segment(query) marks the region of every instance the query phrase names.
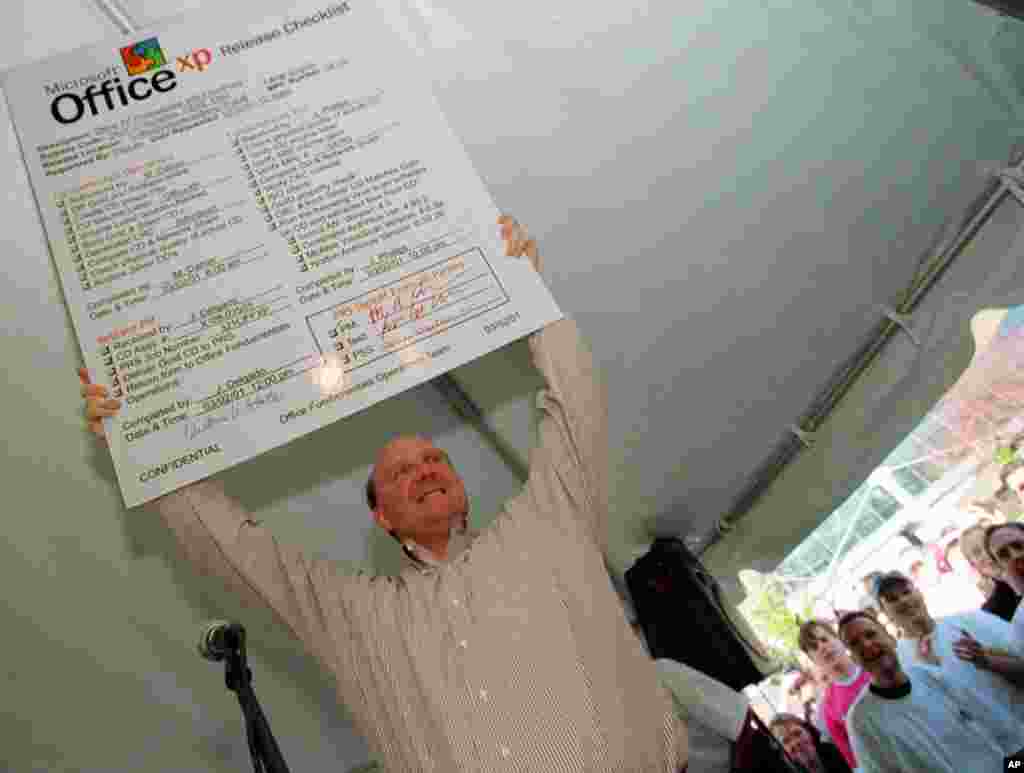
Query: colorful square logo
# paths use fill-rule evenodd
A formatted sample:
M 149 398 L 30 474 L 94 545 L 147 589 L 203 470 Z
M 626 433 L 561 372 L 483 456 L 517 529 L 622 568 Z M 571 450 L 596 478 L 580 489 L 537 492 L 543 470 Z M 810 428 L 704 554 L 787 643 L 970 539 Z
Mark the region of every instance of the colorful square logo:
M 120 49 L 120 53 L 129 75 L 140 75 L 165 65 L 166 58 L 160 46 L 157 38 L 152 38 Z

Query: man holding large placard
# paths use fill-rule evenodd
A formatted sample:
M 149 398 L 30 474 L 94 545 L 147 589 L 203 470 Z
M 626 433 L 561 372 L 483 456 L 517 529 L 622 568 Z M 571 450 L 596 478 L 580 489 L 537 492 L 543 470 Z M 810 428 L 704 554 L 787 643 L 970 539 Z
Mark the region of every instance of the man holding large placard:
M 377 458 L 367 497 L 377 522 L 404 545 L 409 566 L 397 577 L 344 576 L 329 564 L 280 544 L 213 480 L 200 481 L 155 500 L 155 505 L 199 570 L 217 574 L 243 597 L 268 605 L 337 681 L 339 696 L 388 771 L 655 771 L 675 773 L 686 768 L 689 738 L 655 666 L 628 625 L 603 563 L 607 509 L 607 400 L 573 321 L 564 318 L 529 336 L 529 347 L 547 386 L 539 395 L 540 425 L 526 486 L 481 534 L 465 529 L 468 502 L 462 480 L 444 453 L 425 438 L 401 436 L 387 444 Z M 540 270 L 536 245 L 513 219 L 500 219 L 507 254 L 525 256 Z M 102 437 L 101 419 L 117 411 L 82 371 L 90 427 Z

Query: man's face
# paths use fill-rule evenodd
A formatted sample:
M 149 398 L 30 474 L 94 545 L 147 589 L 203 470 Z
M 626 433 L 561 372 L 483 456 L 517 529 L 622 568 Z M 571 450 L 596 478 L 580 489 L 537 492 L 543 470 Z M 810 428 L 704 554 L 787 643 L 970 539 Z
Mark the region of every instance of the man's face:
M 821 629 L 816 628 L 816 645 L 809 653 L 812 662 L 825 674 L 831 678 L 844 675 L 852 664 L 842 642 Z
M 397 532 L 400 537 L 426 543 L 447 537 L 451 526 L 459 522 L 468 511 L 467 495 L 461 479 L 450 464 L 446 454 L 425 438 L 413 436 L 402 436 L 388 443 L 380 453 L 374 470 L 377 498 L 376 520 L 383 528 Z
M 984 546 L 984 533 L 980 530 L 974 530 L 963 534 L 960 543 L 964 556 L 979 573 L 990 578 L 998 578 L 1001 573 L 1000 568 L 994 563 L 986 552 Z
M 991 552 L 995 557 L 1003 572 L 1013 578 L 1018 585 L 1024 585 L 1024 531 L 1012 526 L 1005 526 L 996 530 L 992 535 L 989 543 Z
M 818 757 L 811 735 L 804 727 L 796 722 L 789 721 L 775 727 L 775 736 L 782 744 L 787 754 L 795 761 L 810 769 L 815 769 L 814 765 Z
M 858 616 L 844 626 L 846 643 L 855 661 L 870 673 L 875 674 L 883 667 L 896 661 L 896 642 L 877 622 Z
M 927 609 L 923 597 L 913 584 L 901 581 L 888 583 L 879 595 L 879 599 L 883 609 L 892 620 L 900 627 L 905 627 L 907 621 L 927 615 Z

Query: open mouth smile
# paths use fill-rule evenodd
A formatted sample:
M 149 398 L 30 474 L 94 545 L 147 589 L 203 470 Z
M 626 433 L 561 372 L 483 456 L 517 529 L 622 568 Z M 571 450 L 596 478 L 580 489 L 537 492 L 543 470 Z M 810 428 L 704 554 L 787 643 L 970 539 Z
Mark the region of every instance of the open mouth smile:
M 430 495 L 438 493 L 442 494 L 446 494 L 446 488 L 438 488 L 432 489 L 425 492 L 415 500 L 419 503 L 423 503 L 426 499 Z

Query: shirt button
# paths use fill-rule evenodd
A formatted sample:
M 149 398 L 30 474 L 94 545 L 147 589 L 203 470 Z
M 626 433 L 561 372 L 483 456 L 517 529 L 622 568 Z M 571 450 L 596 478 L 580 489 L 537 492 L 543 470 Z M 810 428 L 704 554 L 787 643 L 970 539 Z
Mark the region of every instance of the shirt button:
M 467 649 L 468 645 L 468 641 L 464 639 L 459 642 L 458 646 L 463 649 Z
M 502 757 L 507 759 L 510 756 L 511 752 L 509 748 L 503 746 L 500 750 Z
M 488 698 L 488 694 L 486 690 L 482 688 L 479 692 L 480 697 L 482 701 L 487 702 Z

